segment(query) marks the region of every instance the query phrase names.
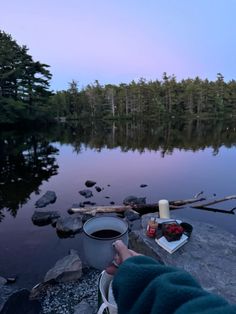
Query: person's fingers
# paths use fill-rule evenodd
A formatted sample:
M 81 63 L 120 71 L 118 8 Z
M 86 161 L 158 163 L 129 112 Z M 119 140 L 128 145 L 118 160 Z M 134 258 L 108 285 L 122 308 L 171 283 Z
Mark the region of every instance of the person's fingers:
M 116 273 L 117 269 L 117 266 L 116 268 L 113 264 L 107 267 L 106 268 L 106 272 L 111 275 L 114 275 Z
M 121 259 L 121 261 L 123 261 L 132 256 L 133 256 L 130 251 L 127 247 L 121 240 L 118 240 L 114 242 L 114 246 L 117 252 Z
M 131 256 L 138 256 L 143 254 L 140 254 L 134 251 L 129 249 L 129 250 L 131 254 Z

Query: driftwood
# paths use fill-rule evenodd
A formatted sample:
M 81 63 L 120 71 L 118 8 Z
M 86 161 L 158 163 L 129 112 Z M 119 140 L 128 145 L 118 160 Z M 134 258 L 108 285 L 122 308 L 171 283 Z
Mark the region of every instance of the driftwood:
M 154 203 L 156 204 L 137 204 L 122 206 L 97 206 L 78 208 L 73 208 L 69 209 L 70 214 L 71 213 L 75 213 L 88 214 L 94 215 L 97 213 L 122 213 L 128 209 L 132 209 L 139 213 L 140 215 L 144 215 L 145 214 L 159 211 L 159 208 L 158 203 Z M 176 209 L 180 208 L 184 205 L 205 200 L 205 198 L 195 199 L 196 198 L 192 199 L 183 200 L 171 201 L 170 204 L 170 209 Z
M 227 196 L 223 198 L 219 199 L 212 200 L 212 201 L 200 204 L 194 205 L 193 205 L 190 207 L 197 208 L 201 209 L 206 207 L 207 206 L 216 204 L 222 202 L 229 200 L 236 199 L 236 195 L 230 195 L 232 196 Z
M 73 208 L 69 209 L 70 214 L 71 213 L 75 213 L 88 214 L 94 215 L 97 213 L 121 213 L 127 210 L 128 209 L 132 209 L 132 207 L 128 205 L 126 206 L 95 206 L 89 207 Z
M 123 213 L 128 209 L 132 209 L 141 215 L 145 215 L 143 214 L 158 212 L 159 208 L 158 203 L 152 204 L 137 204 L 118 206 L 117 205 L 111 206 L 95 206 L 89 207 L 73 208 L 69 209 L 69 213 L 76 213 L 96 215 L 96 213 Z M 234 209 L 235 211 L 236 207 L 230 210 L 219 209 L 206 207 L 207 206 L 219 203 L 225 201 L 229 200 L 236 199 L 236 195 L 232 195 L 219 199 L 217 199 L 195 205 L 191 205 L 192 208 L 196 208 L 198 209 L 216 212 L 231 214 L 235 214 Z M 203 198 L 193 198 L 192 199 L 169 201 L 170 206 L 170 210 L 173 210 L 182 208 L 186 205 L 201 202 L 207 199 Z

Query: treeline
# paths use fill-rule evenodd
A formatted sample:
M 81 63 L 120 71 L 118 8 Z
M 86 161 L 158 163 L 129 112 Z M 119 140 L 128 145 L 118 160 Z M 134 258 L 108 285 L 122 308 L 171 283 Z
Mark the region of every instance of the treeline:
M 25 121 L 44 120 L 52 110 L 48 105 L 49 96 L 52 94 L 49 90 L 49 82 L 51 78 L 51 74 L 48 70 L 49 66 L 33 60 L 32 56 L 28 54 L 28 48 L 25 46 L 21 46 L 9 35 L 4 32 L 0 31 L 0 123 L 15 123 Z
M 232 80 L 226 83 L 222 74 L 218 73 L 215 81 L 203 80 L 198 77 L 194 79 L 186 79 L 177 81 L 175 76 L 169 76 L 164 72 L 162 80 L 148 81 L 142 78 L 137 82 L 133 81 L 129 84 L 111 85 L 112 84 L 101 85 L 98 81 L 79 90 L 77 82 L 73 80 L 69 85 L 68 90 L 58 92 L 50 99 L 54 109 L 54 114 L 58 117 L 66 117 L 70 119 L 91 118 L 110 118 L 114 119 L 125 118 L 155 118 L 159 116 L 172 115 L 211 115 L 215 116 L 228 114 L 232 115 L 236 115 L 236 81 Z
M 28 54 L 28 47 L 18 45 L 12 37 L 4 32 L 0 31 L 0 124 L 7 123 L 15 123 L 28 121 L 39 122 L 46 121 L 55 118 L 82 120 L 89 119 L 121 119 L 138 118 L 155 120 L 160 117 L 171 116 L 203 116 L 236 115 L 236 81 L 232 80 L 226 83 L 222 74 L 218 73 L 215 81 L 203 80 L 198 77 L 194 79 L 185 79 L 177 82 L 175 75 L 170 76 L 163 74 L 162 80 L 148 81 L 142 78 L 138 81 L 133 81 L 129 84 L 112 85 L 112 84 L 101 85 L 97 80 L 93 83 L 79 89 L 76 81 L 71 82 L 68 89 L 54 93 L 49 90 L 51 75 L 48 65 L 33 60 L 32 56 Z

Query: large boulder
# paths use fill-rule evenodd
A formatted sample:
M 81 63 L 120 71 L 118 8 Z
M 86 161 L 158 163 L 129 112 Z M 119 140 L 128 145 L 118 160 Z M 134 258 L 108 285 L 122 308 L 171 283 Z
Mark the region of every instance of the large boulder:
M 77 216 L 70 216 L 58 219 L 56 225 L 57 232 L 63 234 L 73 234 L 77 233 L 81 230 L 83 225 L 82 221 L 82 217 L 79 215 L 75 215 Z
M 36 225 L 41 226 L 49 224 L 56 219 L 60 217 L 60 214 L 56 211 L 46 211 L 48 212 L 40 211 L 35 211 L 33 215 L 32 216 L 32 222 Z
M 53 191 L 47 191 L 41 198 L 36 201 L 35 206 L 38 208 L 46 207 L 48 204 L 53 203 L 55 202 L 57 197 L 56 198 L 56 193 Z
M 236 237 L 232 234 L 225 231 L 216 226 L 201 222 L 193 221 L 179 217 L 175 214 L 171 214 L 172 218 L 178 219 L 190 223 L 193 227 L 193 231 L 188 243 L 172 254 L 170 254 L 160 247 L 153 239 L 146 236 L 146 226 L 151 217 L 157 217 L 156 214 L 148 214 L 142 216 L 142 226 L 140 230 L 135 230 L 130 233 L 130 248 L 145 255 L 151 256 L 165 264 L 178 267 L 184 269 L 194 276 L 206 290 L 221 295 L 230 302 L 236 303 L 236 285 L 235 281 L 236 271 Z
M 76 250 L 70 250 L 70 254 L 61 259 L 57 261 L 54 267 L 47 272 L 45 276 L 44 281 L 45 282 L 52 280 L 54 280 L 57 282 L 66 282 L 73 281 L 79 279 L 82 275 L 82 263 L 78 254 Z

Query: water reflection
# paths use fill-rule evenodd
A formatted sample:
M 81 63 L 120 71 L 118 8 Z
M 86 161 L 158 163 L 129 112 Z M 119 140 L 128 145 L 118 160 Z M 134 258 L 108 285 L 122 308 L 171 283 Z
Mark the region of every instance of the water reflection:
M 147 150 L 160 151 L 163 158 L 167 154 L 171 154 L 174 149 L 195 151 L 207 148 L 212 147 L 214 156 L 218 153 L 220 147 L 223 145 L 230 147 L 236 145 L 236 124 L 234 120 L 186 120 L 177 118 L 167 121 L 141 121 L 111 122 L 107 121 L 88 124 L 75 123 L 71 124 L 65 124 L 65 127 L 60 130 L 60 141 L 64 143 L 68 143 L 73 145 L 75 152 L 80 153 L 83 143 L 89 147 L 98 151 L 104 148 L 112 149 L 118 147 L 124 152 L 137 150 L 141 153 Z
M 1 134 L 0 141 L 0 211 L 0 220 L 4 219 L 4 214 L 3 209 L 5 208 L 10 212 L 12 216 L 16 216 L 18 209 L 27 202 L 32 192 L 39 193 L 39 187 L 43 181 L 47 180 L 52 176 L 57 174 L 58 165 L 56 163 L 55 154 L 59 151 L 46 139 L 47 135 L 40 133 L 27 133 L 5 132 Z
M 113 149 L 119 147 L 122 152 L 135 151 L 142 153 L 147 150 L 151 151 L 159 151 L 163 158 L 167 155 L 172 153 L 174 149 L 196 151 L 211 147 L 214 155 L 218 155 L 219 149 L 222 145 L 228 147 L 235 146 L 236 140 L 235 121 L 231 120 L 187 120 L 177 118 L 167 121 L 133 121 L 115 122 L 107 121 L 105 122 L 69 123 L 62 125 L 58 125 L 50 129 L 39 132 L 1 132 L 0 137 L 0 222 L 4 216 L 4 209 L 10 210 L 11 215 L 16 216 L 18 209 L 29 200 L 30 194 L 33 192 L 39 193 L 39 187 L 43 181 L 47 181 L 52 176 L 57 174 L 58 168 L 56 157 L 58 150 L 52 143 L 56 141 L 62 144 L 69 144 L 73 146 L 75 153 L 80 154 L 85 146 L 100 152 L 103 148 Z

